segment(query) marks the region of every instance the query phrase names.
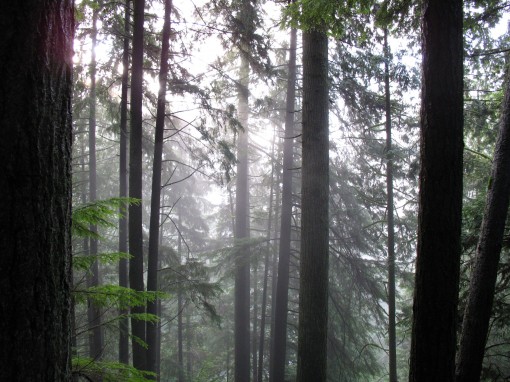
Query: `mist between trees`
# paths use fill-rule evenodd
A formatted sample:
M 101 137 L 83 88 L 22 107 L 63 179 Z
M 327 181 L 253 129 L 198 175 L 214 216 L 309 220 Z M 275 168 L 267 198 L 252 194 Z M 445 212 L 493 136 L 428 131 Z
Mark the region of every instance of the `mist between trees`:
M 17 381 L 338 382 L 359 381 L 506 381 L 510 378 L 509 237 L 507 214 L 510 191 L 510 92 L 507 78 L 509 38 L 506 28 L 508 1 L 424 0 L 420 7 L 413 1 L 249 0 L 177 1 L 29 0 L 0 4 L 0 74 L 0 159 L 5 171 L 0 178 L 1 210 L 0 381 Z

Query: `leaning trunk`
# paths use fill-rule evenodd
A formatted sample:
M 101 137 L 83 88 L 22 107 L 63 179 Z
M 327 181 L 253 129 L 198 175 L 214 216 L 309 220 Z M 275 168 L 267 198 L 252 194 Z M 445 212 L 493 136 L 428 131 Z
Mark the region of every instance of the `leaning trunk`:
M 464 382 L 479 381 L 482 368 L 485 345 L 489 329 L 489 324 L 494 296 L 499 261 L 509 204 L 510 190 L 510 68 L 507 74 L 505 95 L 498 139 L 496 145 L 485 209 L 477 249 L 474 267 L 472 272 L 467 303 L 464 316 L 459 351 L 457 362 L 456 382 Z
M 163 25 L 161 58 L 159 78 L 159 83 L 160 87 L 158 95 L 155 134 L 153 168 L 150 221 L 147 290 L 153 292 L 158 291 L 157 274 L 159 245 L 161 184 L 162 155 L 165 118 L 166 94 L 167 86 L 170 30 L 170 19 L 172 0 L 165 0 L 164 27 Z M 147 370 L 154 372 L 157 370 L 157 323 L 147 322 L 147 330 L 146 328 L 148 350 L 147 351 Z M 147 313 L 157 316 L 157 300 L 147 304 Z

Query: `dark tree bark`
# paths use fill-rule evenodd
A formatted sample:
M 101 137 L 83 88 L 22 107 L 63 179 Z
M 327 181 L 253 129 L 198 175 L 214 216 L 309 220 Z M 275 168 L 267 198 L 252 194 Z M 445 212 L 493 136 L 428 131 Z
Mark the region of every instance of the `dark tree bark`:
M 303 33 L 303 85 L 302 182 L 301 245 L 298 348 L 297 382 L 325 382 L 327 373 L 327 337 L 328 291 L 329 219 L 328 214 L 329 192 L 329 167 L 328 84 L 328 38 L 324 32 L 313 30 Z
M 124 25 L 123 54 L 122 60 L 123 66 L 123 70 L 121 82 L 120 138 L 119 157 L 119 197 L 123 198 L 127 196 L 127 144 L 128 134 L 127 127 L 128 105 L 129 57 L 130 41 L 129 37 L 131 20 L 130 14 L 131 0 L 126 0 L 125 5 Z M 119 323 L 119 362 L 129 365 L 129 324 L 127 318 L 122 318 Z M 119 222 L 119 252 L 128 253 L 128 221 L 124 211 L 121 208 Z M 121 259 L 119 263 L 119 286 L 129 288 L 128 277 L 128 259 Z M 128 310 L 123 309 L 119 312 L 122 316 L 128 314 Z
M 89 201 L 94 203 L 97 199 L 97 178 L 96 143 L 96 58 L 95 50 L 97 43 L 97 30 L 98 8 L 94 6 L 92 19 L 91 42 L 90 81 L 89 108 L 89 130 L 88 134 L 89 146 Z M 89 356 L 93 359 L 101 359 L 103 350 L 103 335 L 101 323 L 101 311 L 98 306 L 94 305 L 93 301 L 89 299 L 87 313 L 89 329 L 88 335 L 89 339 Z M 96 259 L 92 264 L 90 272 L 87 276 L 87 287 L 94 287 L 99 285 L 99 263 Z M 97 257 L 98 253 L 98 240 L 92 236 L 90 239 L 89 256 Z M 97 225 L 90 225 L 90 231 L 97 234 Z
M 71 276 L 71 126 L 72 49 L 74 34 L 74 7 L 72 1 L 62 0 L 4 1 L 0 3 L 0 24 L 2 28 L 0 39 L 0 69 L 2 76 L 0 83 L 0 160 L 3 167 L 0 179 L 0 286 L 2 293 L 0 304 L 0 381 L 66 381 L 70 380 L 71 306 L 70 290 Z
M 459 351 L 457 361 L 456 382 L 464 382 L 479 381 L 482 368 L 485 346 L 489 329 L 489 325 L 498 271 L 498 267 L 509 204 L 510 190 L 510 68 L 507 73 L 504 103 L 503 104 L 499 135 L 496 144 L 485 210 L 477 248 L 475 262 L 471 276 L 468 298 L 464 314 Z
M 142 107 L 143 89 L 142 85 L 143 79 L 143 48 L 144 0 L 133 0 L 134 5 L 132 59 L 131 92 L 131 119 L 129 173 L 129 197 L 141 200 L 142 196 Z M 132 289 L 139 291 L 144 291 L 143 267 L 143 242 L 142 219 L 142 203 L 136 205 L 132 204 L 129 207 L 129 246 L 131 257 L 129 263 L 129 282 Z M 146 370 L 146 353 L 144 348 L 133 338 L 132 342 L 133 366 L 138 369 Z M 132 334 L 145 342 L 145 322 L 137 319 L 131 319 Z M 145 313 L 145 307 L 132 307 L 131 312 L 136 314 Z
M 158 95 L 156 119 L 154 151 L 152 182 L 151 204 L 149 238 L 148 270 L 147 279 L 147 291 L 157 292 L 158 288 L 158 262 L 160 221 L 162 157 L 166 102 L 166 93 L 168 85 L 169 57 L 169 45 L 171 26 L 170 20 L 172 0 L 165 0 L 164 22 L 162 34 L 162 45 L 159 78 L 159 83 L 160 87 Z M 156 372 L 157 366 L 157 324 L 148 322 L 147 323 L 146 331 L 148 348 L 147 353 L 147 370 Z M 147 313 L 157 315 L 157 301 L 147 304 Z
M 462 0 L 426 0 L 423 9 L 423 42 L 421 129 L 420 155 L 421 159 L 417 250 L 410 371 L 410 382 L 453 381 L 455 376 L 455 356 L 459 270 L 461 247 L 460 239 L 461 229 L 463 151 L 463 75 Z
M 288 295 L 289 281 L 289 271 L 291 247 L 292 190 L 293 152 L 294 127 L 296 68 L 296 56 L 297 34 L 296 29 L 291 29 L 288 68 L 285 127 L 283 162 L 281 219 L 278 271 L 275 308 L 275 320 L 273 346 L 271 353 L 272 361 L 269 380 L 273 382 L 284 382 L 287 338 Z
M 389 337 L 388 341 L 389 349 L 389 382 L 397 382 L 396 334 L 396 302 L 395 279 L 395 243 L 394 220 L 393 174 L 392 132 L 391 109 L 390 80 L 389 64 L 390 58 L 390 49 L 388 43 L 388 30 L 385 26 L 384 33 L 384 53 L 385 61 L 384 70 L 385 106 L 386 151 L 386 161 L 387 159 L 386 172 L 387 206 L 387 254 L 388 276 L 388 331 Z

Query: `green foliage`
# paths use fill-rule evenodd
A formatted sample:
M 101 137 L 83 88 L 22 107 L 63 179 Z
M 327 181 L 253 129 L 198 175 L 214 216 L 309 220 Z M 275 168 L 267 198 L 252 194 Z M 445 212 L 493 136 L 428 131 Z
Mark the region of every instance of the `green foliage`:
M 98 239 L 102 238 L 99 235 L 91 230 L 89 226 L 97 226 L 105 228 L 112 228 L 116 226 L 111 220 L 120 215 L 121 211 L 125 211 L 130 204 L 140 204 L 139 200 L 132 198 L 109 198 L 111 199 L 99 200 L 78 206 L 73 209 L 72 220 L 72 232 L 75 237 L 88 237 Z
M 146 382 L 153 381 L 156 374 L 151 372 L 141 371 L 129 365 L 117 362 L 107 361 L 101 361 L 84 357 L 74 357 L 72 360 L 72 372 L 73 376 L 90 381 L 102 378 L 102 382 Z
M 349 0 L 345 1 L 335 0 L 297 0 L 289 5 L 284 12 L 284 25 L 306 30 L 315 30 L 325 32 L 339 38 L 344 37 L 352 33 L 356 29 L 349 27 L 355 24 L 358 26 L 356 35 L 362 39 L 366 39 L 365 28 L 361 28 L 363 24 L 357 22 L 369 18 L 374 2 L 373 0 Z
M 200 308 L 215 322 L 219 324 L 221 322 L 221 318 L 217 313 L 214 305 L 210 301 L 216 298 L 223 292 L 219 283 L 209 281 L 209 277 L 210 269 L 201 262 L 195 259 L 188 259 L 185 264 L 173 264 L 169 267 L 165 268 L 160 271 L 160 285 L 163 290 L 175 293 L 182 292 L 186 298 Z
M 103 285 L 94 286 L 83 290 L 75 290 L 74 295 L 76 303 L 86 303 L 88 299 L 95 305 L 101 307 L 111 307 L 115 306 L 119 309 L 126 309 L 130 307 L 140 306 L 144 306 L 149 302 L 153 302 L 158 298 L 162 298 L 166 297 L 166 294 L 161 292 L 137 291 L 132 289 L 110 284 L 105 284 Z
M 113 252 L 109 253 L 102 253 L 95 256 L 91 255 L 83 256 L 73 256 L 73 269 L 80 271 L 88 271 L 92 265 L 96 260 L 103 264 L 112 264 L 117 262 L 123 259 L 128 259 L 132 256 L 130 254 L 122 252 Z

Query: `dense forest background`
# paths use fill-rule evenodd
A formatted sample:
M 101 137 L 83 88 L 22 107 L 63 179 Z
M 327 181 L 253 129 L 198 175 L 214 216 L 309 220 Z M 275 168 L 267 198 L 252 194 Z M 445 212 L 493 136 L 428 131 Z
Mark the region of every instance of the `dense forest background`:
M 151 1 L 145 3 L 143 25 L 143 53 L 141 153 L 141 194 L 139 203 L 143 246 L 143 278 L 139 289 L 161 292 L 154 303 L 156 339 L 146 351 L 156 350 L 153 367 L 141 367 L 157 373 L 161 381 L 249 380 L 236 375 L 236 348 L 247 347 L 249 378 L 256 380 L 284 380 L 273 376 L 276 353 L 281 355 L 285 381 L 296 379 L 300 242 L 302 67 L 300 30 L 291 43 L 291 30 L 312 21 L 298 20 L 295 7 L 271 2 L 214 1 L 201 4 Z M 328 381 L 375 381 L 388 379 L 392 345 L 398 379 L 406 380 L 408 373 L 414 264 L 416 248 L 420 63 L 419 7 L 407 4 L 360 2 L 350 7 L 339 7 L 330 27 L 329 62 L 330 175 L 329 257 Z M 87 206 L 114 208 L 113 198 L 133 195 L 122 187 L 122 177 L 134 170 L 119 167 L 119 159 L 129 162 L 130 119 L 131 81 L 130 65 L 133 40 L 133 4 L 83 0 L 77 6 L 77 32 L 75 42 L 73 188 L 74 211 Z M 507 38 L 503 17 L 507 4 L 467 3 L 464 16 L 465 62 L 464 109 L 465 113 L 464 196 L 462 240 L 461 307 L 465 299 L 468 277 L 480 225 L 502 101 Z M 126 286 L 126 268 L 136 266 L 115 252 L 130 252 L 112 214 L 88 236 L 77 235 L 74 244 L 75 268 L 75 366 L 80 373 L 93 375 L 113 361 L 127 362 L 126 334 L 150 342 L 148 337 L 129 332 L 126 319 L 139 297 L 126 298 L 116 285 Z M 505 256 L 503 252 L 483 371 L 485 380 L 505 380 L 509 375 Z M 278 311 L 277 276 L 282 275 L 280 239 L 285 229 L 289 237 L 286 264 L 288 299 Z M 239 317 L 235 305 L 247 271 L 249 280 L 242 299 L 249 310 Z M 285 344 L 273 352 L 277 326 L 283 314 Z M 157 245 L 156 276 L 151 276 L 151 239 L 157 229 Z M 244 320 L 244 344 L 237 345 L 237 320 Z M 390 244 L 392 248 L 393 275 L 388 274 Z M 239 215 L 239 198 L 248 210 Z M 392 184 L 388 186 L 388 164 L 390 160 Z M 237 226 L 239 218 L 247 220 L 244 228 Z M 150 289 L 150 276 L 158 280 Z M 87 268 L 95 255 L 99 261 Z M 159 197 L 151 187 L 161 188 Z M 244 187 L 238 177 L 247 177 Z M 388 324 L 394 314 L 394 329 Z M 388 139 L 387 120 L 392 128 Z
M 507 89 L 509 34 L 507 29 L 509 2 L 499 0 L 425 1 L 423 7 L 409 0 L 310 1 L 220 0 L 179 2 L 171 0 L 76 0 L 72 90 L 72 234 L 71 327 L 61 329 L 70 332 L 72 360 L 70 373 L 75 381 L 235 381 L 239 382 L 330 381 L 430 381 L 429 370 L 443 380 L 424 344 L 426 336 L 437 355 L 448 362 L 446 373 L 454 380 L 455 353 L 457 348 L 457 382 L 510 380 L 510 300 L 510 230 L 506 221 L 510 180 L 509 155 L 510 93 Z M 490 236 L 498 211 L 500 235 Z M 481 352 L 474 351 L 476 340 L 483 346 Z M 2 302 L 1 313 L 12 309 Z M 1 142 L 15 140 L 2 134 Z

